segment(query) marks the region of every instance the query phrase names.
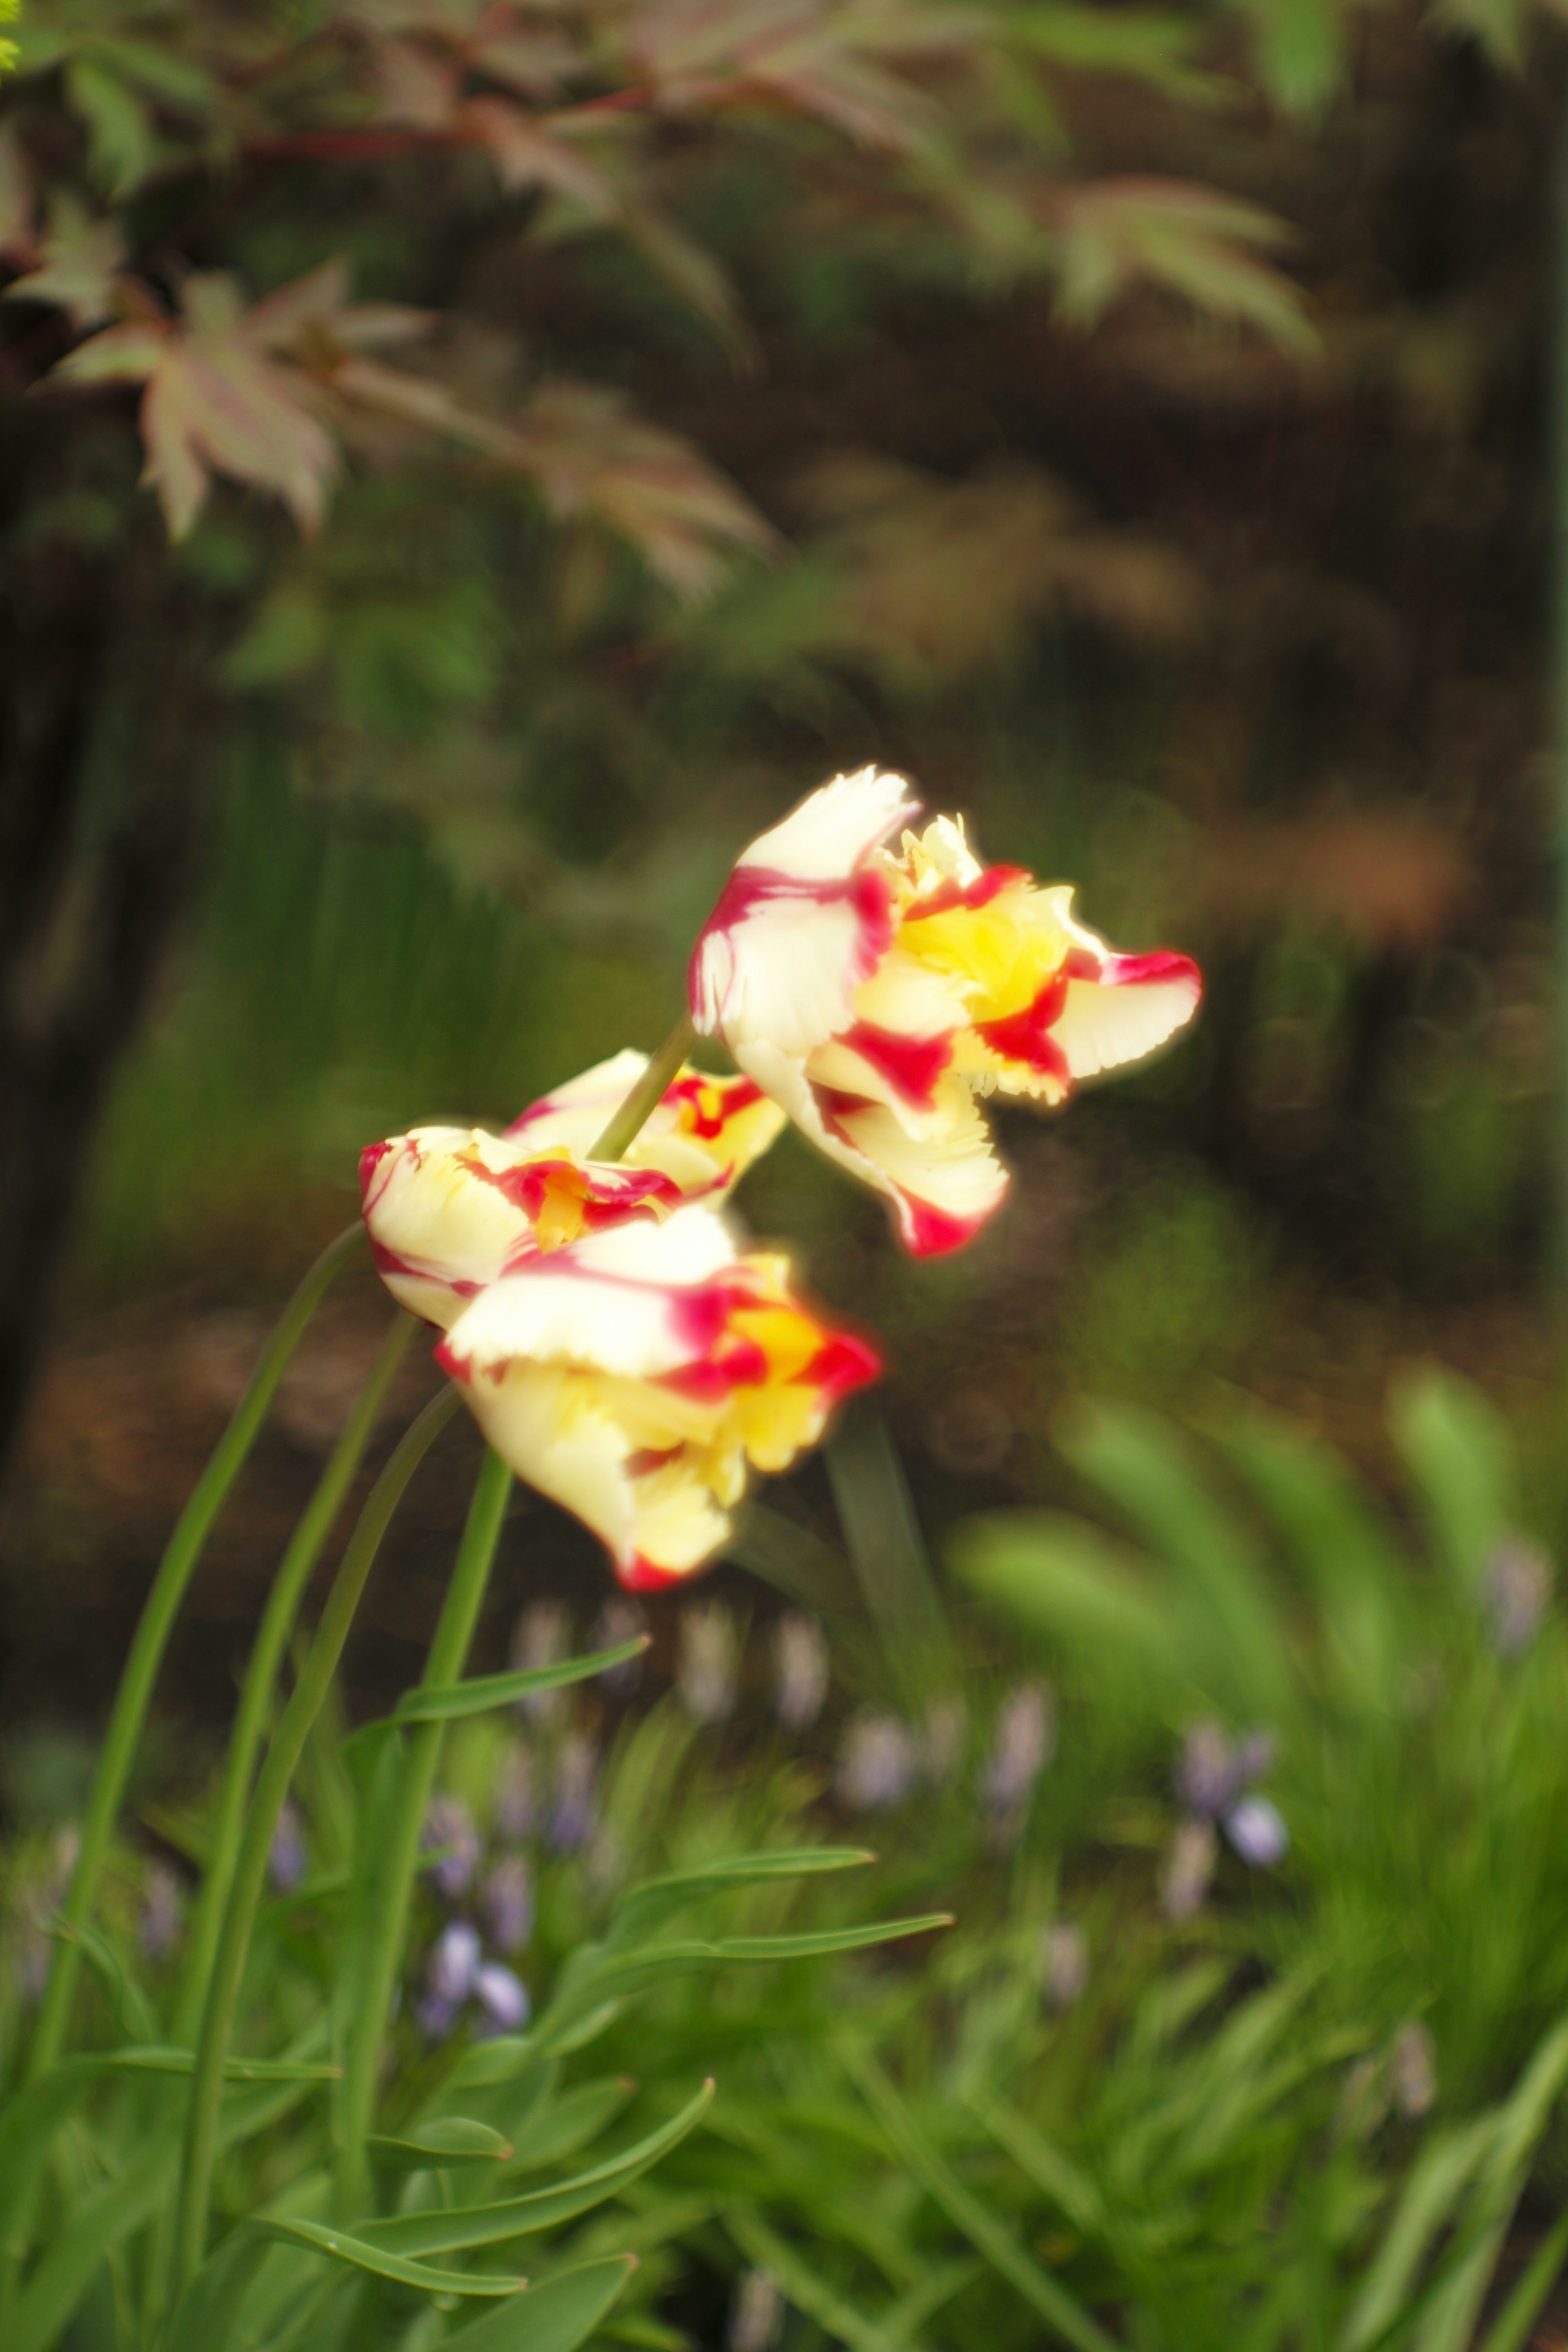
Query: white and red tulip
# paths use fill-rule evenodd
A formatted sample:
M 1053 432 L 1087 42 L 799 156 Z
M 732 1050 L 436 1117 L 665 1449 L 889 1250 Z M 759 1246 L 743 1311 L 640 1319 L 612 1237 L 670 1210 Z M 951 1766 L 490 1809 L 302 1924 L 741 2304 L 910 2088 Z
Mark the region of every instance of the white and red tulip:
M 383 1279 L 402 1305 L 445 1329 L 486 1286 L 534 1257 L 626 1219 L 658 1220 L 689 1201 L 723 1192 L 781 1130 L 784 1115 L 749 1077 L 716 1078 L 687 1067 L 672 1083 L 622 1163 L 596 1162 L 588 1156 L 595 1139 L 647 1067 L 646 1057 L 628 1049 L 531 1105 L 503 1135 L 447 1126 L 418 1129 L 367 1148 L 359 1167 L 363 1216 Z
M 821 1436 L 835 1402 L 877 1375 L 878 1360 L 859 1339 L 826 1326 L 790 1294 L 787 1260 L 740 1251 L 721 1214 L 701 1204 L 680 1207 L 661 1223 L 638 1216 L 527 1259 L 480 1290 L 446 1335 L 437 1359 L 460 1382 L 489 1443 L 519 1475 L 584 1520 L 607 1545 L 622 1583 L 635 1590 L 662 1587 L 699 1570 L 724 1541 L 751 1469 L 776 1473 Z
M 903 779 L 868 769 L 823 785 L 744 852 L 696 944 L 688 990 L 699 1033 L 721 1037 L 741 1067 L 826 1152 L 892 1199 L 904 1241 L 920 1256 L 952 1249 L 970 1238 L 997 1207 L 1007 1185 L 977 1098 L 994 1091 L 1058 1104 L 1079 1080 L 1143 1058 L 1190 1020 L 1202 992 L 1197 967 L 1180 953 L 1118 954 L 1072 917 L 1070 886 L 1038 887 L 1023 868 L 982 866 L 968 847 L 961 821 L 938 818 L 889 850 L 888 841 L 919 810 Z

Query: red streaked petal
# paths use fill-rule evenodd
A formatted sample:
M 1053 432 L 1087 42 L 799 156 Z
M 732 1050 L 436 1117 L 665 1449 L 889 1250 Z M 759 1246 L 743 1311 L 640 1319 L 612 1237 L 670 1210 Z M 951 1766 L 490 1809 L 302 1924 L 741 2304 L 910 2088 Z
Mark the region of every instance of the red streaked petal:
M 924 1109 L 932 1106 L 936 1081 L 952 1060 L 952 1032 L 924 1037 L 906 1035 L 865 1021 L 858 1021 L 834 1041 L 854 1052 L 886 1081 L 892 1089 L 913 1107 Z
M 659 1592 L 683 1582 L 697 1570 L 675 1570 L 662 1566 L 635 1553 L 628 1560 L 615 1562 L 617 1580 L 625 1590 L 635 1592 Z
M 931 894 L 916 899 L 906 910 L 905 922 L 917 922 L 925 918 L 961 908 L 974 910 L 986 906 L 1008 886 L 1031 883 L 1032 877 L 1027 869 L 1009 865 L 999 865 L 985 868 L 974 881 L 964 886 L 955 881 L 942 882 Z
M 879 1378 L 883 1368 L 880 1357 L 871 1346 L 848 1331 L 836 1330 L 828 1333 L 810 1360 L 794 1377 L 795 1383 L 817 1388 L 829 1399 L 836 1401 Z
M 990 1213 L 964 1217 L 955 1215 L 906 1193 L 900 1195 L 900 1219 L 912 1256 L 922 1258 L 948 1254 L 968 1244 L 988 1221 Z

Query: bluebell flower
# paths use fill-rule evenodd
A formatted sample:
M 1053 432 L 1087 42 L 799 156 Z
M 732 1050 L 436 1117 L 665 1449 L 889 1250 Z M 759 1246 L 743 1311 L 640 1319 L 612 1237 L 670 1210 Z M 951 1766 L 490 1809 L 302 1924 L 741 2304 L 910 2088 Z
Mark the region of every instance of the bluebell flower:
M 776 1710 L 779 1721 L 790 1731 L 805 1731 L 816 1721 L 826 1696 L 829 1681 L 829 1663 L 826 1641 L 816 1620 L 796 1610 L 781 1616 L 773 1631 L 773 1650 L 776 1682 Z
M 269 1849 L 267 1869 L 269 1881 L 277 1892 L 288 1894 L 302 1882 L 309 1869 L 309 1852 L 299 1811 L 291 1801 L 286 1801 L 279 1813 Z
M 496 1949 L 510 1955 L 525 1948 L 531 1935 L 534 1906 L 531 1874 L 525 1862 L 519 1856 L 505 1856 L 493 1865 L 484 1884 L 483 1900 L 489 1941 Z
M 554 1781 L 549 1829 L 550 1843 L 557 1853 L 576 1852 L 588 1843 L 595 1820 L 595 1796 L 599 1760 L 597 1748 L 590 1738 L 574 1732 L 562 1740 L 554 1760 Z
M 890 1714 L 864 1714 L 852 1720 L 845 1736 L 837 1773 L 839 1798 L 851 1811 L 892 1811 L 905 1800 L 916 1779 L 919 1759 L 916 1743 L 906 1727 Z
M 469 1810 L 460 1798 L 440 1793 L 430 1802 L 422 1840 L 423 1850 L 436 1857 L 427 1867 L 437 1887 L 448 1900 L 455 1900 L 465 1893 L 473 1881 L 480 1855 L 479 1843 Z

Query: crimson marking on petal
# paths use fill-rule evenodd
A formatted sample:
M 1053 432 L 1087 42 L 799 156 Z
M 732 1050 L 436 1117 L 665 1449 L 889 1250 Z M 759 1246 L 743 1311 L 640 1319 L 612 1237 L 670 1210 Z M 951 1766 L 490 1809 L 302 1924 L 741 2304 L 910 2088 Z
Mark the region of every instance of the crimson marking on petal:
M 910 1247 L 912 1255 L 922 1258 L 950 1253 L 966 1244 L 984 1227 L 990 1212 L 965 1218 L 940 1209 L 931 1203 L 904 1192 L 902 1200 L 910 1228 Z
M 371 1181 L 386 1158 L 395 1152 L 396 1147 L 390 1139 L 366 1146 L 361 1153 L 358 1165 L 358 1175 L 363 1207 L 367 1211 L 372 1204 Z M 381 1185 L 376 1187 L 376 1198 L 390 1175 L 389 1170 Z
M 934 1105 L 935 1082 L 952 1059 L 952 1031 L 928 1037 L 910 1036 L 859 1020 L 835 1040 L 858 1054 L 863 1060 L 879 1072 L 903 1098 L 916 1108 L 930 1108 Z
M 656 1376 L 657 1385 L 706 1405 L 722 1403 L 740 1386 L 765 1386 L 769 1369 L 765 1352 L 756 1341 L 736 1338 L 721 1353 Z
M 883 1368 L 881 1359 L 873 1348 L 849 1332 L 830 1331 L 809 1362 L 793 1376 L 794 1383 L 818 1388 L 831 1400 L 837 1400 L 879 1379 Z
M 1100 971 L 1073 977 L 1095 977 L 1107 985 L 1185 984 L 1191 987 L 1194 1007 L 1202 995 L 1202 977 L 1197 965 L 1189 958 L 1177 952 L 1162 950 L 1138 954 L 1108 956 Z
M 433 1264 L 421 1264 L 405 1259 L 372 1236 L 371 1246 L 374 1265 L 382 1276 L 397 1276 L 437 1284 L 456 1297 L 469 1298 L 476 1297 L 485 1286 L 479 1279 L 457 1276 Z
M 1005 888 L 1018 883 L 1028 884 L 1033 878 L 1027 869 L 1003 864 L 986 868 L 968 886 L 946 880 L 927 897 L 917 899 L 907 910 L 903 920 L 912 922 L 961 908 L 975 911 L 989 903 Z
M 1049 1034 L 1065 1008 L 1069 978 L 1090 976 L 1068 972 L 1065 965 L 1044 985 L 1031 1003 L 1016 1013 L 974 1024 L 975 1034 L 998 1055 L 1053 1077 L 1065 1087 L 1070 1086 L 1070 1074 L 1065 1053 Z M 1099 977 L 1096 965 L 1091 976 Z
M 703 995 L 701 966 L 709 937 L 716 932 L 731 935 L 765 906 L 780 900 L 806 901 L 823 905 L 848 904 L 858 919 L 858 931 L 851 960 L 852 978 L 867 979 L 890 944 L 895 928 L 891 883 L 879 869 L 865 866 L 840 878 L 809 880 L 770 867 L 742 866 L 733 868 L 710 917 L 700 932 L 688 968 L 688 997 L 694 1013 L 700 1013 Z
M 616 1564 L 617 1577 L 624 1589 L 633 1591 L 650 1592 L 664 1591 L 681 1582 L 691 1571 L 673 1570 L 652 1561 L 639 1554 L 634 1554 L 627 1562 Z
M 718 1139 L 731 1119 L 763 1098 L 763 1089 L 747 1076 L 727 1079 L 694 1076 L 677 1079 L 662 1097 L 663 1104 L 676 1108 L 686 1130 L 699 1140 L 710 1141 Z M 710 1093 L 719 1095 L 720 1108 L 716 1113 L 702 1108 L 703 1097 Z
M 435 1360 L 451 1380 L 462 1385 L 471 1385 L 475 1375 L 475 1368 L 472 1359 L 458 1357 L 453 1351 L 448 1339 L 444 1339 L 433 1351 Z

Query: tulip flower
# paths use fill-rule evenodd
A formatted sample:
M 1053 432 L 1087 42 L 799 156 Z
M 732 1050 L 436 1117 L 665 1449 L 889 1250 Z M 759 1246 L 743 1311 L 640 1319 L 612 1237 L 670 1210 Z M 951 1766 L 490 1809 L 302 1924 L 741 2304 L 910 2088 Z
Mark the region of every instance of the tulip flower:
M 683 1068 L 651 1115 L 623 1163 L 597 1162 L 588 1156 L 596 1134 L 647 1067 L 647 1057 L 628 1049 L 531 1105 L 502 1135 L 450 1126 L 417 1129 L 367 1148 L 360 1163 L 363 1212 L 381 1276 L 402 1306 L 446 1329 L 487 1285 L 534 1256 L 627 1217 L 659 1218 L 687 1201 L 723 1192 L 773 1139 L 784 1123 L 783 1113 L 749 1077 L 720 1078 Z
M 487 1285 L 454 1323 L 436 1354 L 444 1370 L 466 1385 L 468 1402 L 491 1446 L 521 1477 L 583 1519 L 608 1546 L 622 1583 L 631 1589 L 660 1588 L 699 1569 L 724 1541 L 750 1468 L 776 1473 L 821 1435 L 835 1401 L 876 1376 L 877 1360 L 858 1339 L 826 1327 L 791 1295 L 785 1259 L 740 1252 L 721 1215 L 699 1203 L 678 1208 L 662 1223 L 637 1218 L 583 1236 Z
M 1038 887 L 1023 868 L 982 866 L 967 845 L 962 821 L 940 816 L 893 851 L 885 845 L 918 809 L 903 779 L 868 768 L 823 785 L 744 852 L 700 935 L 691 962 L 688 994 L 698 1032 L 721 1037 L 739 1065 L 824 1151 L 891 1198 L 904 1241 L 918 1256 L 952 1249 L 970 1238 L 997 1207 L 1007 1184 L 976 1098 L 994 1091 L 1058 1104 L 1079 1080 L 1142 1058 L 1191 1019 L 1202 988 L 1195 965 L 1178 953 L 1118 954 L 1074 919 L 1070 886 Z

